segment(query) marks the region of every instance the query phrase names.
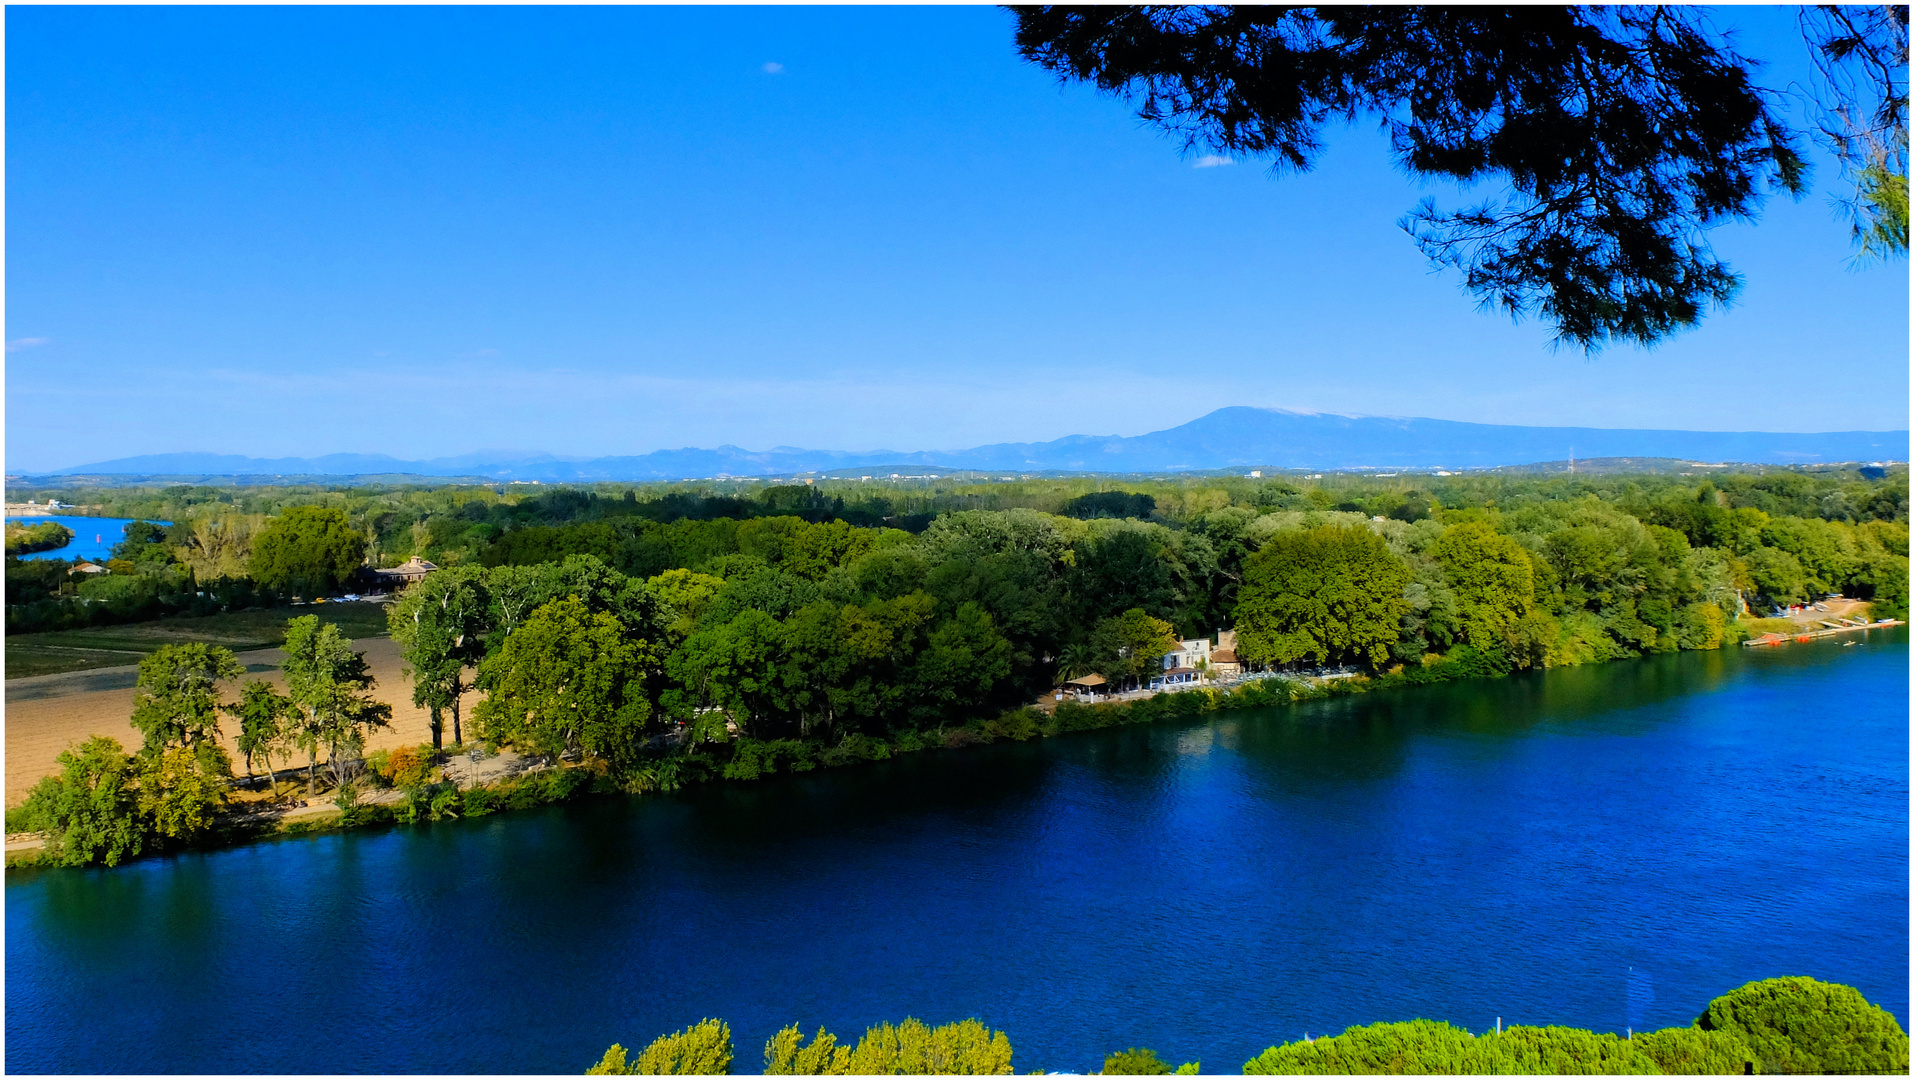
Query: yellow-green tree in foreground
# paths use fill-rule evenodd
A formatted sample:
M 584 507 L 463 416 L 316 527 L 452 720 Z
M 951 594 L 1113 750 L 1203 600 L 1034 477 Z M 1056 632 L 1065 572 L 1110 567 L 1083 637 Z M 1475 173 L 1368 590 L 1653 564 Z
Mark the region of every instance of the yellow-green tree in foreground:
M 660 1037 L 643 1050 L 635 1060 L 629 1060 L 626 1049 L 617 1043 L 610 1047 L 600 1062 L 587 1070 L 586 1075 L 728 1075 L 733 1054 L 729 1026 L 720 1020 L 708 1019 L 680 1031 Z
M 1006 1035 L 972 1019 L 933 1028 L 912 1017 L 898 1024 L 881 1023 L 870 1028 L 854 1047 L 839 1044 L 835 1036 L 821 1027 L 808 1045 L 795 1023 L 778 1032 L 765 1046 L 763 1073 L 769 1075 L 1010 1075 L 1012 1048 Z M 709 1020 L 656 1040 L 633 1060 L 621 1045 L 613 1045 L 587 1075 L 707 1075 L 728 1073 L 732 1055 L 729 1028 L 719 1020 Z

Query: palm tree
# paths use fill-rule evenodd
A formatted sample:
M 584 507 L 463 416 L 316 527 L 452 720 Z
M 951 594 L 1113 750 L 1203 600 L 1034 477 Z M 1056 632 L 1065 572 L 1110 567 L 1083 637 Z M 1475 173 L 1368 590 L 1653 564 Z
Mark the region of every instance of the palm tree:
M 1092 673 L 1095 665 L 1094 652 L 1085 644 L 1073 644 L 1064 647 L 1059 658 L 1057 673 L 1059 680 L 1066 681 Z

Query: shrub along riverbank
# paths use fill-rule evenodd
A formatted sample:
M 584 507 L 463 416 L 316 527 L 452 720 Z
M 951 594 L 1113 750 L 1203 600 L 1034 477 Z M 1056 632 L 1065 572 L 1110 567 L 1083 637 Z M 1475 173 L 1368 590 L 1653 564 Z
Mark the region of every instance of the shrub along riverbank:
M 1893 1016 L 1850 987 L 1800 976 L 1752 982 L 1713 1001 L 1691 1026 L 1625 1036 L 1573 1028 L 1514 1026 L 1477 1035 L 1445 1023 L 1422 1020 L 1351 1027 L 1339 1036 L 1275 1045 L 1243 1065 L 1244 1075 L 1507 1074 L 1907 1074 L 1909 1066 L 1909 1039 Z M 1012 1074 L 1012 1047 L 1005 1033 L 990 1031 L 974 1019 L 933 1029 L 909 1018 L 900 1025 L 876 1025 L 852 1048 L 821 1028 L 807 1047 L 797 1024 L 779 1031 L 763 1047 L 764 1075 Z M 727 1074 L 734 1057 L 729 1027 L 719 1020 L 709 1020 L 660 1038 L 634 1058 L 616 1044 L 586 1074 Z M 1128 1048 L 1105 1058 L 1102 1074 L 1193 1074 L 1202 1071 L 1197 1061 L 1172 1069 L 1149 1049 Z

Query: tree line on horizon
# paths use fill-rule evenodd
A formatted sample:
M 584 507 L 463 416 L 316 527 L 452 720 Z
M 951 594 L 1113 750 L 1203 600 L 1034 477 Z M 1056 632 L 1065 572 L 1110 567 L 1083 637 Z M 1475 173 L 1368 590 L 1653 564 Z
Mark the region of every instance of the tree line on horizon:
M 1906 470 L 1790 469 L 1694 478 L 1662 476 L 1532 477 L 1475 474 L 1451 477 L 1193 478 L 1113 483 L 1090 477 L 984 484 L 951 481 L 882 490 L 855 481 L 739 489 L 698 485 L 600 485 L 529 492 L 507 487 L 174 487 L 68 493 L 109 515 L 172 521 L 172 526 L 135 523 L 103 574 L 77 575 L 61 560 L 8 561 L 9 633 L 277 604 L 291 597 L 366 586 L 359 565 L 391 566 L 417 555 L 439 564 L 520 562 L 561 553 L 592 553 L 624 572 L 648 576 L 673 567 L 674 554 L 638 537 L 647 524 L 785 517 L 922 533 L 937 516 L 963 510 L 1033 509 L 1065 517 L 1135 519 L 1218 542 L 1219 511 L 1330 511 L 1415 521 L 1437 511 L 1518 511 L 1527 506 L 1591 496 L 1647 523 L 1675 527 L 1696 546 L 1722 547 L 1722 535 L 1680 504 L 1712 501 L 1722 508 L 1856 525 L 1907 521 Z M 1820 588 L 1855 587 L 1846 581 L 1829 585 L 1827 573 L 1794 576 L 1786 561 L 1765 554 L 1754 557 L 1775 600 Z M 346 523 L 288 529 L 287 513 L 303 507 L 343 511 Z M 301 536 L 295 551 L 275 542 L 293 532 Z M 1160 611 L 1186 633 L 1198 627 Z M 255 553 L 255 540 L 265 540 L 270 551 Z M 1214 609 L 1202 619 L 1214 630 Z

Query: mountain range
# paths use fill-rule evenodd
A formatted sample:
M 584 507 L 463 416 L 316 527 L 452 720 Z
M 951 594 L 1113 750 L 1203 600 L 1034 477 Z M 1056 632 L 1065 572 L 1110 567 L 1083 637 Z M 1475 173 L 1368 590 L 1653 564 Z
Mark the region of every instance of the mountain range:
M 337 454 L 314 458 L 263 458 L 190 452 L 129 457 L 58 470 L 50 476 L 340 476 L 403 475 L 553 482 L 652 481 L 724 476 L 765 477 L 855 469 L 902 469 L 1122 473 L 1200 471 L 1250 467 L 1301 469 L 1476 469 L 1578 458 L 1665 458 L 1755 464 L 1801 464 L 1908 460 L 1909 431 L 1792 433 L 1538 427 L 1480 424 L 1422 418 L 1355 416 L 1239 406 L 1222 408 L 1180 426 L 1133 437 L 1077 435 L 1040 443 L 1001 443 L 953 451 L 830 451 L 780 447 L 758 452 L 730 446 L 583 459 L 520 451 L 486 451 L 422 461 L 407 461 L 383 455 Z

